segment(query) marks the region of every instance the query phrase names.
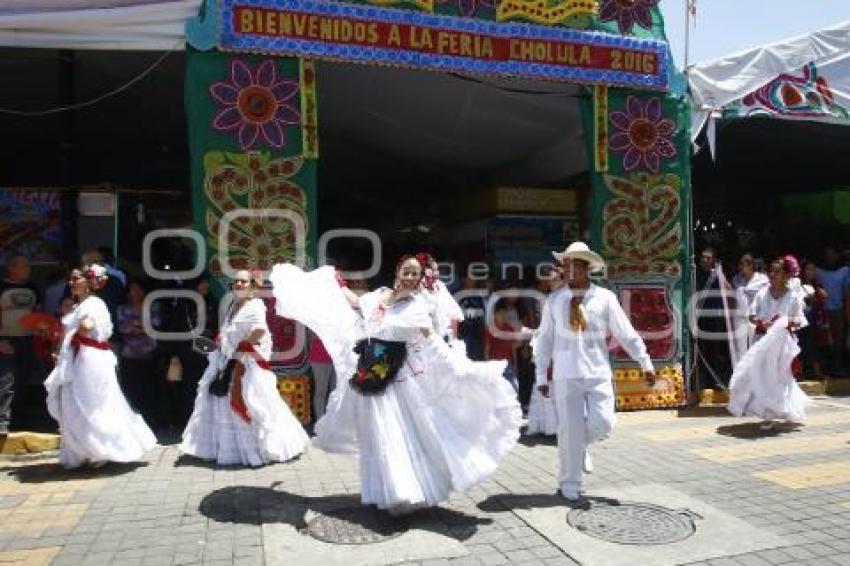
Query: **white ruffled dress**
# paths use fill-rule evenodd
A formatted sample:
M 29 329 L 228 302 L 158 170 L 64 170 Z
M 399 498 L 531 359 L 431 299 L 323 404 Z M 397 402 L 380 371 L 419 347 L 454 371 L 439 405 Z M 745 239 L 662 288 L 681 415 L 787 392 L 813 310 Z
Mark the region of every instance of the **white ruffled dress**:
M 237 351 L 238 344 L 255 328 L 262 326 L 266 331 L 255 349 L 263 359 L 268 360 L 272 350 L 272 340 L 266 321 L 266 308 L 262 300 L 255 298 L 244 304 L 229 322 L 225 322 L 219 333 L 220 348 L 208 354 L 208 365 L 199 383 L 193 412 L 184 432 L 180 450 L 184 453 L 206 460 L 213 460 L 222 465 L 241 465 L 258 466 L 271 462 L 282 462 L 292 459 L 304 451 L 309 439 L 305 431 L 281 397 L 277 389 L 277 378 L 273 372 L 260 367 L 252 354 Z M 228 360 L 235 357 L 246 367 L 242 380 L 242 396 L 250 418 L 250 423 L 242 419 L 230 406 L 230 396 L 218 397 L 209 393 L 209 386 L 220 368 L 224 368 Z
M 558 431 L 558 423 L 557 412 L 555 406 L 554 395 L 550 392 L 548 397 L 543 396 L 536 386 L 532 390 L 528 407 L 526 434 L 527 436 L 538 435 L 556 435 Z M 536 347 L 538 333 L 535 331 L 530 343 L 532 350 Z
M 784 317 L 776 321 L 762 338 L 757 341 L 746 353 L 735 368 L 730 383 L 730 399 L 728 405 L 729 412 L 736 416 L 755 416 L 766 420 L 781 419 L 791 421 L 799 421 L 805 418 L 805 410 L 810 400 L 798 385 L 791 370 L 791 363 L 800 351 L 797 341 L 787 330 L 788 318 Z
M 318 335 L 333 358 L 340 381 L 329 402 L 326 415 L 316 423 L 316 445 L 329 452 L 359 454 L 362 502 L 400 514 L 423 506 L 433 506 L 447 499 L 452 491 L 464 490 L 488 478 L 517 441 L 522 414 L 513 390 L 502 377 L 505 362 L 473 362 L 451 350 L 435 332 L 426 337 L 421 330 L 433 327 L 427 300 L 419 296 L 385 307 L 381 302 L 384 289 L 360 296 L 361 319 L 347 304 L 334 277 L 333 268 L 324 267 L 308 273 L 288 264 L 275 266 L 271 275 L 278 313 L 307 325 Z M 348 377 L 355 373 L 357 359 L 352 349 L 358 339 L 365 336 L 407 343 L 407 358 L 394 381 L 379 395 L 363 395 L 350 387 Z
M 75 355 L 72 340 L 83 317 L 90 317 L 95 324 L 88 338 L 105 344 L 111 336 L 113 328 L 109 312 L 104 302 L 96 296 L 89 296 L 61 320 L 65 332 L 57 364 L 44 383 L 47 393 L 47 407 L 50 414 L 59 424 L 61 435 L 59 461 L 65 467 L 74 468 L 89 464 L 138 461 L 156 445 L 156 438 L 140 415 L 132 411 L 119 386 L 116 373 L 117 358 L 111 350 L 81 344 Z

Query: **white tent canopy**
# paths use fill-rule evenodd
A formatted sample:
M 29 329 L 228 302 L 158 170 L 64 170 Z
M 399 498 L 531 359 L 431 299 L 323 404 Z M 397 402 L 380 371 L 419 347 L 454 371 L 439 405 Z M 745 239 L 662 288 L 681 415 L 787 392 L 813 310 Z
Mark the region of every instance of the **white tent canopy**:
M 694 139 L 699 135 L 709 118 L 751 94 L 758 94 L 763 100 L 771 94 L 780 96 L 787 94 L 791 101 L 801 101 L 799 113 L 794 110 L 771 112 L 771 104 L 756 104 L 751 114 L 772 114 L 787 118 L 800 118 L 822 121 L 835 121 L 834 113 L 806 111 L 806 95 L 813 91 L 823 95 L 824 89 L 814 80 L 819 76 L 828 81 L 832 101 L 840 109 L 850 107 L 850 20 L 829 28 L 804 36 L 739 52 L 717 60 L 698 65 L 688 70 L 688 75 L 692 101 L 692 135 Z M 775 91 L 758 90 L 773 84 L 777 87 Z M 817 77 L 811 77 L 811 69 L 817 69 Z M 813 103 L 817 105 L 819 96 L 814 96 Z M 797 90 L 798 95 L 790 91 Z
M 71 49 L 138 50 L 152 50 L 167 51 L 184 48 L 185 22 L 198 14 L 201 0 L 0 0 L 0 46 Z

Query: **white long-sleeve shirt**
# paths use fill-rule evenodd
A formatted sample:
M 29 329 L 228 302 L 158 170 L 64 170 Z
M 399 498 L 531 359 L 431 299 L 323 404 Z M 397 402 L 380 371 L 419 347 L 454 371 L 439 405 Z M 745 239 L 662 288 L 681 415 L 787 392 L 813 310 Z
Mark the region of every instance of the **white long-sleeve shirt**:
M 609 358 L 608 337 L 613 336 L 630 356 L 638 362 L 643 371 L 653 371 L 653 366 L 643 341 L 631 324 L 613 292 L 592 284 L 584 295 L 581 305 L 587 325 L 585 330 L 578 332 L 572 330 L 569 323 L 570 302 L 572 298 L 571 289 L 565 287 L 551 294 L 545 301 L 534 352 L 537 385 L 545 385 L 547 381 L 547 369 L 551 363 L 553 367 L 553 380 L 578 379 L 610 379 L 613 374 Z

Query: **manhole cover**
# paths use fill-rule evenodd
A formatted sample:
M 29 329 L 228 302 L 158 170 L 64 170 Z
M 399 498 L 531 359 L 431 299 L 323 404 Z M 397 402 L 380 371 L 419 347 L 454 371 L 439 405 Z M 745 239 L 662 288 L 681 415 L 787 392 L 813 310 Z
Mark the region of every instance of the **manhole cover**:
M 696 529 L 694 520 L 700 517 L 688 510 L 673 510 L 651 504 L 633 503 L 621 503 L 619 504 L 593 504 L 589 509 L 575 509 L 569 512 L 567 519 L 569 525 L 586 535 L 613 543 L 633 545 L 653 545 L 668 544 L 680 541 L 693 535 Z
M 396 518 L 370 507 L 356 507 L 330 511 L 326 514 L 321 514 L 307 523 L 306 532 L 313 537 L 322 541 L 335 544 L 369 544 L 383 542 L 399 536 L 407 530 L 407 524 L 405 519 Z

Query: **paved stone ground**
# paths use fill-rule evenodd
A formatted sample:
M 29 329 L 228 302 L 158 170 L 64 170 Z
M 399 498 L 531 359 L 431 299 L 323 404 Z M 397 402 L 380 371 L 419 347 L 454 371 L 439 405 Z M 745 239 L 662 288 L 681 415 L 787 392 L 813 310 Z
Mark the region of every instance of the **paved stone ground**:
M 77 565 L 268 564 L 268 526 L 284 524 L 303 528 L 306 514 L 356 502 L 358 490 L 356 460 L 313 450 L 295 462 L 254 469 L 213 467 L 180 456 L 172 444 L 153 450 L 147 461 L 136 465 L 111 464 L 96 470 L 67 472 L 50 459 L 0 460 L 0 564 L 34 564 Z M 588 492 L 659 483 L 782 538 L 778 547 L 747 554 L 732 555 L 693 564 L 754 566 L 780 564 L 850 564 L 850 403 L 849 399 L 818 398 L 805 427 L 782 427 L 772 433 L 761 432 L 752 420 L 727 417 L 722 409 L 639 412 L 619 415 L 620 423 L 611 439 L 593 448 L 596 471 L 588 483 Z M 459 558 L 410 563 L 420 565 L 577 564 L 570 556 L 520 518 L 522 509 L 563 505 L 555 494 L 556 452 L 553 441 L 536 437 L 523 439 L 492 480 L 450 500 L 438 509 L 418 512 L 410 521 L 462 544 L 469 554 Z

